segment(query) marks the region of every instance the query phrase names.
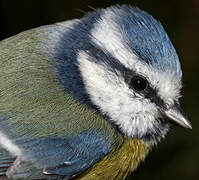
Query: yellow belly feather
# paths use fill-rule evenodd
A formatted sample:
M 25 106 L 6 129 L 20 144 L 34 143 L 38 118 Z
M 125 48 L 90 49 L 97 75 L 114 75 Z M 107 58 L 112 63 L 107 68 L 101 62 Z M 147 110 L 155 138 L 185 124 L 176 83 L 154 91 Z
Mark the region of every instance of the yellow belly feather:
M 129 173 L 135 170 L 140 162 L 145 158 L 148 153 L 150 146 L 147 144 L 142 142 L 142 141 L 135 139 L 126 139 L 123 144 L 118 150 L 114 150 L 100 161 L 92 167 L 85 172 L 75 178 L 75 180 L 122 180 L 126 178 Z

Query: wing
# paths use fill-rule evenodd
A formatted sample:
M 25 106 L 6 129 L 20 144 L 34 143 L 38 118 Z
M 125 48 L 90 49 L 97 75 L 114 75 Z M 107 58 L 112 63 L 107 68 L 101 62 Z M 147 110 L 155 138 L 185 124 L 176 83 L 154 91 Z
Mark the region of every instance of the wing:
M 94 132 L 84 131 L 78 135 L 73 138 L 52 138 L 48 137 L 36 139 L 25 143 L 23 143 L 22 147 L 24 155 L 23 157 L 18 157 L 15 163 L 11 166 L 7 172 L 8 177 L 11 178 L 16 179 L 24 177 L 30 179 L 40 178 L 44 178 L 44 175 L 56 177 L 61 177 L 70 178 L 84 171 L 93 165 L 101 159 L 110 152 L 114 148 L 114 144 L 98 133 Z
M 47 50 L 51 45 L 45 43 L 49 41 L 56 44 L 64 30 L 62 29 L 67 29 L 67 23 L 43 27 L 24 32 L 1 42 L 0 45 L 0 145 L 10 153 L 12 157 L 18 157 L 7 171 L 7 175 L 12 178 L 17 179 L 23 178 L 34 179 L 42 178 L 44 174 L 65 176 L 70 177 L 76 174 L 80 173 L 94 164 L 102 158 L 114 148 L 114 146 L 122 143 L 122 138 L 111 124 L 102 117 L 96 111 L 74 98 L 72 94 L 68 92 L 56 75 L 55 65 L 53 59 L 52 53 Z M 0 167 L 8 161 L 0 161 Z M 54 40 L 49 40 L 49 33 Z
M 11 156 L 9 152 L 4 149 L 0 148 L 0 176 L 5 175 L 6 175 L 6 172 L 7 170 L 12 164 L 15 160 L 16 158 Z

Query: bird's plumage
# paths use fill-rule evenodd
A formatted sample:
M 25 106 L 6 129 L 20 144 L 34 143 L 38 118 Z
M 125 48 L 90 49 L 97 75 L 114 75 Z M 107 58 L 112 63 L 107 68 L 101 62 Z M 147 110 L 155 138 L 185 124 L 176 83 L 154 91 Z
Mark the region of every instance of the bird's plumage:
M 22 178 L 31 179 L 52 178 L 57 179 L 61 178 L 94 179 L 124 179 L 129 172 L 133 171 L 141 160 L 143 160 L 151 146 L 165 136 L 168 129 L 168 123 L 163 117 L 163 112 L 172 108 L 178 101 L 181 84 L 181 68 L 176 52 L 162 26 L 148 14 L 138 9 L 127 6 L 116 6 L 90 13 L 81 19 L 63 22 L 52 25 L 43 26 L 24 32 L 0 42 L 0 160 L 0 174 L 6 174 L 9 178 L 18 179 Z M 146 78 L 147 88 L 142 92 L 135 91 L 131 86 L 131 78 L 140 75 Z M 183 119 L 184 127 L 188 126 L 187 121 Z M 179 112 L 175 118 L 181 117 Z M 182 118 L 177 121 L 181 122 Z
M 42 46 L 40 36 L 40 30 L 35 29 L 21 34 L 6 41 L 1 42 L 1 46 L 0 51 L 3 52 L 0 60 L 1 64 L 0 70 L 1 74 L 0 80 L 1 86 L 1 99 L 0 106 L 2 118 L 0 124 L 1 133 L 6 134 L 8 142 L 11 138 L 13 145 L 10 148 L 6 142 L 5 144 L 6 136 L 3 140 L 1 136 L 1 145 L 12 152 L 14 156 L 26 156 L 33 161 L 36 161 L 38 165 L 44 168 L 47 163 L 51 168 L 61 165 L 66 161 L 72 160 L 72 162 L 76 160 L 79 165 L 82 163 L 74 157 L 79 154 L 81 160 L 87 160 L 81 156 L 80 152 L 87 153 L 87 158 L 91 158 L 91 162 L 87 161 L 89 166 L 97 161 L 109 152 L 110 152 L 114 145 L 123 143 L 120 136 L 110 124 L 101 117 L 93 110 L 86 110 L 85 106 L 72 99 L 70 94 L 68 94 L 57 80 L 53 72 L 52 63 L 40 50 L 36 50 L 32 51 L 32 46 L 38 47 Z M 35 39 L 29 37 L 31 33 L 35 33 Z M 57 161 L 51 160 L 56 156 Z M 73 153 L 68 156 L 69 151 Z M 86 164 L 84 168 L 88 168 Z

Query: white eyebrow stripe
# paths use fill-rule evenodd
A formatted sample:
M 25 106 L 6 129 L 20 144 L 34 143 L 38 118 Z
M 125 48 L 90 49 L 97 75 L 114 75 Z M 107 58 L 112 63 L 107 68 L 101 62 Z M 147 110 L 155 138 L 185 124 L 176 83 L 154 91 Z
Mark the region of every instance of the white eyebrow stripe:
M 110 53 L 113 57 L 121 62 L 124 66 L 129 68 L 134 66 L 134 63 L 138 61 L 138 57 L 133 53 L 125 42 L 125 40 L 122 35 L 121 28 L 112 20 L 117 17 L 116 16 L 113 12 L 107 11 L 101 16 L 101 20 L 95 23 L 94 27 L 91 31 L 92 39 L 92 41 L 96 44 L 101 48 L 104 49 Z

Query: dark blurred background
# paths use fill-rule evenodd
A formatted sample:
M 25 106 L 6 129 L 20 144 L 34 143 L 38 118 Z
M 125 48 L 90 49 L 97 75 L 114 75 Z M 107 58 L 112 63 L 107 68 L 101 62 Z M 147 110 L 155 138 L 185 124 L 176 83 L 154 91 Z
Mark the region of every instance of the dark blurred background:
M 0 32 L 0 40 L 16 34 L 25 30 L 43 25 L 74 18 L 79 18 L 83 16 L 85 12 L 90 11 L 94 8 L 101 8 L 116 4 L 128 4 L 139 7 L 153 15 L 156 19 L 160 20 L 168 33 L 178 53 L 181 60 L 183 72 L 183 82 L 184 86 L 182 91 L 183 95 L 181 101 L 183 108 L 188 115 L 193 127 L 193 130 L 188 130 L 176 127 L 172 127 L 170 132 L 166 139 L 157 146 L 153 150 L 137 170 L 127 179 L 146 180 L 144 179 L 153 180 L 175 180 L 195 180 L 199 179 L 199 123 L 197 111 L 199 112 L 198 108 L 199 100 L 199 48 L 199 0 L 116 0 L 89 0 L 74 0 L 70 1 L 64 0 L 22 0 L 18 1 L 8 0 L 0 0 L 0 15 L 1 19 Z

